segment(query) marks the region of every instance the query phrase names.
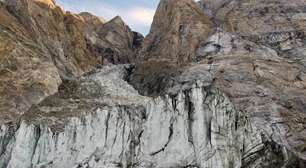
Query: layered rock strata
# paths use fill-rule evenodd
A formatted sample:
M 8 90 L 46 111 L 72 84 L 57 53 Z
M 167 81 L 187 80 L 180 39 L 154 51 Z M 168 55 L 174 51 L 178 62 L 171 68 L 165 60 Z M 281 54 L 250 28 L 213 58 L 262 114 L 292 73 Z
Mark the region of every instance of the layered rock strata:
M 0 3 L 0 73 L 0 112 L 2 115 L 1 119 L 8 120 L 13 120 L 21 114 L 26 112 L 30 106 L 39 102 L 48 96 L 57 92 L 58 87 L 61 83 L 63 79 L 68 79 L 77 77 L 96 68 L 97 66 L 112 63 L 116 64 L 131 62 L 139 46 L 133 43 L 141 43 L 141 36 L 137 35 L 130 30 L 126 24 L 118 17 L 106 23 L 99 18 L 88 13 L 82 13 L 79 15 L 64 11 L 52 1 L 20 0 L 0 1 Z
M 190 168 L 269 168 L 273 167 L 302 168 L 306 167 L 306 74 L 304 62 L 304 1 L 259 1 L 243 0 L 221 1 L 202 0 L 198 4 L 191 0 L 161 0 L 149 34 L 142 43 L 143 37 L 126 26 L 119 16 L 108 22 L 87 13 L 75 14 L 64 12 L 52 1 L 11 0 L 13 1 L 1 1 L 0 18 L 0 78 L 0 116 L 0 167 L 17 168 L 113 168 L 121 167 L 128 168 L 171 168 L 175 167 Z M 132 62 L 136 64 L 110 65 L 104 64 L 120 64 Z

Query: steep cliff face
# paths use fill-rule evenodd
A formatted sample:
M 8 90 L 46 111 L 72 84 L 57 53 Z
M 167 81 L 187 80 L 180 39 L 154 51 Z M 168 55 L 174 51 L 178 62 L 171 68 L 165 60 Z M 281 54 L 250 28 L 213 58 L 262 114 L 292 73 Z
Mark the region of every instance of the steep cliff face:
M 0 34 L 1 43 L 0 56 L 0 74 L 1 78 L 0 91 L 0 102 L 1 106 L 0 110 L 2 115 L 1 120 L 14 120 L 21 113 L 26 111 L 33 103 L 37 103 L 47 96 L 56 92 L 58 86 L 61 82 L 59 72 L 52 62 L 49 54 L 45 52 L 39 43 L 36 43 L 32 38 L 30 33 L 27 28 L 18 18 L 14 16 L 7 10 L 7 6 L 1 3 L 0 18 L 0 25 L 1 29 Z
M 213 24 L 196 3 L 192 0 L 162 0 L 157 9 L 151 28 L 149 35 L 144 39 L 143 46 L 138 55 L 138 60 L 135 68 L 129 80 L 130 82 L 141 94 L 153 96 L 157 96 L 165 93 L 166 88 L 169 88 L 174 77 L 181 73 L 181 67 L 190 63 L 196 61 L 196 51 L 202 41 L 204 41 L 214 30 Z
M 304 1 L 251 1 L 243 0 L 221 1 L 203 0 L 197 4 L 191 0 L 161 0 L 150 33 L 142 44 L 143 36 L 130 30 L 119 16 L 107 22 L 88 13 L 75 14 L 64 12 L 51 1 L 12 0 L 0 2 L 0 119 L 0 167 L 17 168 L 151 168 L 269 168 L 273 167 L 296 168 L 304 168 L 306 164 L 306 76 L 304 61 L 304 9 Z M 284 25 L 278 28 L 276 20 L 282 20 Z M 108 65 L 103 64 L 118 64 L 131 62 L 136 64 Z
M 135 34 L 135 32 L 132 32 L 130 29 L 119 16 L 118 16 L 106 23 L 100 27 L 99 28 L 96 33 L 101 40 L 97 39 L 98 38 L 92 39 L 91 39 L 93 43 L 97 46 L 98 50 L 102 50 L 102 54 L 104 58 L 104 63 L 111 63 L 115 64 L 130 63 L 135 61 L 136 54 L 139 47 L 140 46 L 136 44 L 142 41 L 141 37 L 139 40 L 139 35 Z
M 99 63 L 107 60 L 112 63 L 126 63 L 129 61 L 112 61 L 113 57 L 117 57 L 113 55 L 104 58 L 105 50 L 109 49 L 118 51 L 115 52 L 124 52 L 121 50 L 124 50 L 132 55 L 133 51 L 133 34 L 130 29 L 126 26 L 122 20 L 116 18 L 107 23 L 104 24 L 104 21 L 88 13 L 82 13 L 79 15 L 68 12 L 64 12 L 61 8 L 43 1 L 23 0 L 16 0 L 8 1 L 4 4 L 7 9 L 25 28 L 34 42 L 40 44 L 41 46 L 50 56 L 60 72 L 61 76 L 68 77 L 78 76 L 93 69 Z M 106 33 L 113 34 L 106 37 Z M 101 46 L 97 47 L 98 43 L 107 43 L 105 44 L 98 44 Z M 123 42 L 118 41 L 119 37 Z
M 61 79 L 74 78 L 94 69 L 96 66 L 111 63 L 127 63 L 131 61 L 135 54 L 136 48 L 133 44 L 135 35 L 121 20 L 119 24 L 113 20 L 104 24 L 103 20 L 88 13 L 82 13 L 78 15 L 69 12 L 65 12 L 52 1 L 20 0 L 1 1 L 0 18 L 0 37 L 1 41 L 0 46 L 0 74 L 1 78 L 0 93 L 0 110 L 1 114 L 6 114 L 2 118 L 9 118 L 13 119 L 20 114 L 26 112 L 31 105 L 40 102 L 44 98 L 57 92 L 58 85 L 61 83 Z M 122 60 L 123 54 L 130 55 Z
M 215 50 L 213 52 L 209 52 L 203 61 L 207 62 L 211 65 L 210 72 L 216 75 L 215 80 L 216 86 L 228 96 L 235 107 L 235 109 L 247 115 L 251 124 L 257 131 L 261 132 L 262 139 L 266 140 L 267 144 L 272 143 L 282 150 L 270 153 L 266 151 L 269 147 L 265 146 L 260 150 L 254 151 L 250 156 L 246 155 L 242 158 L 244 167 L 295 167 L 303 167 L 305 163 L 305 153 L 304 149 L 305 139 L 305 110 L 304 106 L 305 98 L 305 80 L 296 79 L 304 75 L 304 66 L 281 57 L 273 50 L 242 39 L 236 36 L 222 32 L 218 32 L 210 38 L 210 44 L 201 49 L 202 52 Z M 213 44 L 217 44 L 221 46 L 221 50 L 212 49 Z M 221 36 L 224 38 L 221 43 L 215 40 Z M 273 160 L 274 156 L 276 161 L 264 161 L 267 160 Z M 247 130 L 251 133 L 256 130 Z M 263 149 L 266 155 L 262 155 Z
M 278 1 L 270 0 L 255 1 L 251 0 L 240 0 L 218 1 L 202 0 L 201 3 L 205 10 L 207 8 L 215 12 L 213 16 L 216 23 L 221 24 L 223 28 L 231 32 L 237 33 L 246 39 L 272 48 L 278 52 L 280 56 L 287 58 L 293 61 L 298 61 L 305 66 L 305 30 L 306 26 L 305 17 L 306 9 L 305 11 L 306 2 L 302 0 L 287 1 L 283 0 Z
M 167 95 L 156 98 L 145 97 L 140 95 L 123 80 L 128 74 L 128 66 L 106 67 L 93 74 L 75 81 L 66 81 L 60 88 L 59 93 L 46 99 L 37 106 L 32 107 L 29 112 L 23 116 L 23 121 L 13 135 L 8 134 L 13 128 L 3 125 L 1 140 L 2 144 L 1 167 L 10 167 L 181 167 L 237 167 L 241 166 L 241 153 L 243 140 L 245 119 L 234 108 L 227 97 L 216 89 L 209 87 L 213 79 L 208 77 L 205 82 L 199 81 L 190 86 L 189 90 L 178 90 L 176 95 Z
M 299 16 L 299 22 L 292 22 L 296 15 L 303 16 L 303 1 L 286 2 L 282 1 L 203 1 L 199 3 L 212 22 L 218 27 L 214 33 L 199 43 L 195 50 L 194 59 L 189 61 L 205 66 L 215 79 L 213 85 L 228 96 L 235 109 L 247 116 L 254 130 L 247 130 L 251 134 L 260 134 L 253 140 L 265 143 L 252 144 L 247 147 L 242 155 L 242 167 L 304 167 L 305 163 L 305 100 L 305 81 L 303 77 L 305 72 L 303 51 L 304 39 L 302 26 L 304 18 Z M 158 62 L 154 65 L 150 60 L 146 66 L 141 65 L 136 67 L 135 71 L 132 75 L 131 82 L 142 94 L 150 95 L 162 94 L 170 88 L 178 88 L 176 77 L 185 74 L 190 65 L 185 67 L 174 67 L 172 63 Z M 275 27 L 277 22 L 271 22 L 267 19 L 284 19 L 283 26 Z M 201 66 L 192 65 L 192 70 L 199 73 L 194 74 L 199 78 L 201 73 Z M 267 17 L 262 17 L 259 9 L 267 7 L 274 7 L 262 15 Z M 183 83 L 193 83 L 192 78 L 186 78 Z M 156 43 L 156 48 L 166 46 L 162 43 Z M 152 29 L 151 34 L 159 31 Z M 236 29 L 231 29 L 232 25 Z M 196 34 L 196 30 L 191 32 Z M 147 74 L 155 74 L 151 76 Z
M 212 24 L 208 18 L 201 10 L 193 0 L 162 0 L 159 5 L 155 16 L 152 25 L 150 33 L 146 38 L 144 42 L 143 47 L 140 54 L 140 57 L 146 60 L 157 60 L 159 61 L 164 60 L 172 62 L 176 64 L 184 64 L 194 60 L 195 50 L 201 41 L 205 40 L 214 29 Z

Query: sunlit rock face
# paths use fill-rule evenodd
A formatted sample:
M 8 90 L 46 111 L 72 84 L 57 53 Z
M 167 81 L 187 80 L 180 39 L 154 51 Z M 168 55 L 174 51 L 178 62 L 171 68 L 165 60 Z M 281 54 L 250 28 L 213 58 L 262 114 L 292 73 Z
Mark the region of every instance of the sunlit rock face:
M 144 40 L 141 34 L 131 31 L 121 18 L 117 17 L 107 22 L 100 18 L 87 13 L 76 14 L 65 12 L 52 1 L 14 0 L 0 2 L 0 145 L 0 167 L 7 168 L 253 168 L 306 168 L 306 73 L 304 61 L 304 46 L 303 23 L 305 19 L 302 8 L 305 1 L 251 1 L 243 0 L 221 1 L 204 0 L 197 3 L 192 0 L 161 0 L 150 33 Z M 275 21 L 283 21 L 284 26 L 275 27 L 280 23 Z
M 34 104 L 36 104 L 48 96 L 56 93 L 63 79 L 69 79 L 78 77 L 85 73 L 94 70 L 98 65 L 127 63 L 132 61 L 138 48 L 139 44 L 134 45 L 134 33 L 127 27 L 121 19 L 120 25 L 112 21 L 105 23 L 99 18 L 88 13 L 82 13 L 79 15 L 64 11 L 51 0 L 11 0 L 0 2 L 0 79 L 0 112 L 2 115 L 1 120 L 7 121 L 12 120 L 24 113 Z M 142 39 L 135 35 L 135 39 L 141 44 Z
M 145 38 L 143 46 L 139 56 L 141 59 L 148 60 L 156 60 L 160 61 L 164 60 L 172 62 L 175 64 L 184 64 L 194 60 L 194 52 L 198 45 L 201 41 L 206 39 L 213 30 L 214 29 L 212 23 L 208 18 L 201 10 L 197 4 L 192 0 L 162 0 L 159 5 L 156 12 L 149 35 Z

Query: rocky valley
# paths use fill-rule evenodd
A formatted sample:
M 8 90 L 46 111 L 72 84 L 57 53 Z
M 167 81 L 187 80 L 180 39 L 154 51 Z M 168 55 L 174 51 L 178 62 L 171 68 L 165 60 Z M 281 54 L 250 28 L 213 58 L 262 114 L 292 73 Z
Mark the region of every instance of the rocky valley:
M 306 168 L 306 0 L 201 0 L 196 2 L 192 0 L 161 0 L 157 9 L 150 32 L 146 37 L 137 32 L 131 30 L 119 16 L 108 21 L 86 12 L 77 14 L 63 10 L 54 0 L 0 0 L 0 168 L 7 168 Z

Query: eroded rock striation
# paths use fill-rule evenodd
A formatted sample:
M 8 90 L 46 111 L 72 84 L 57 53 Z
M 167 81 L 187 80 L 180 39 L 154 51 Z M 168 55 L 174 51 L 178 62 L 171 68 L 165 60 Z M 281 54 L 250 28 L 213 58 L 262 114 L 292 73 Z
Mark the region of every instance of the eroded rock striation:
M 304 61 L 305 55 L 304 23 L 305 19 L 304 0 L 294 0 L 290 2 L 269 0 L 263 1 L 241 0 L 218 1 L 204 0 L 197 2 L 190 0 L 161 0 L 155 16 L 150 33 L 144 40 L 141 34 L 131 31 L 119 16 L 107 22 L 88 13 L 74 14 L 62 10 L 52 1 L 14 0 L 1 2 L 0 15 L 0 97 L 0 167 L 19 168 L 172 168 L 272 168 L 276 167 L 291 168 L 304 168 L 306 163 L 306 73 Z
M 146 60 L 170 61 L 176 64 L 184 64 L 194 60 L 194 51 L 198 46 L 200 42 L 206 39 L 213 30 L 213 25 L 207 16 L 203 13 L 198 5 L 192 0 L 162 0 L 159 5 L 156 12 L 152 25 L 151 30 L 149 34 L 144 41 L 143 47 L 140 54 L 140 57 Z
M 119 22 L 115 19 L 106 23 L 101 19 L 88 13 L 82 13 L 79 15 L 64 11 L 52 1 L 20 0 L 10 0 L 8 1 L 0 2 L 0 37 L 1 41 L 0 46 L 0 74 L 1 78 L 0 93 L 0 110 L 3 115 L 2 119 L 9 120 L 27 111 L 30 106 L 39 102 L 49 95 L 56 93 L 62 79 L 68 79 L 77 77 L 96 68 L 97 66 L 112 63 L 116 64 L 121 63 L 129 63 L 134 56 L 138 46 L 134 46 L 134 33 L 119 18 Z M 137 36 L 138 43 L 139 43 L 139 36 Z

